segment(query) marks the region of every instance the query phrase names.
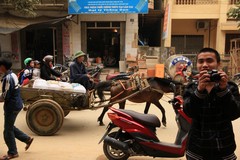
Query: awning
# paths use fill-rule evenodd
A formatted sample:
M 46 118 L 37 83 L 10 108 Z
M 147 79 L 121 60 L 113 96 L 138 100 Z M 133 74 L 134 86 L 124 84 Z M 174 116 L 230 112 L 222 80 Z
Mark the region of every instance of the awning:
M 0 34 L 9 34 L 16 31 L 20 30 L 24 28 L 39 27 L 49 27 L 57 24 L 58 23 L 68 20 L 70 20 L 72 16 L 68 16 L 57 18 L 42 17 L 32 18 L 23 18 L 17 17 L 7 14 L 1 14 L 0 17 Z

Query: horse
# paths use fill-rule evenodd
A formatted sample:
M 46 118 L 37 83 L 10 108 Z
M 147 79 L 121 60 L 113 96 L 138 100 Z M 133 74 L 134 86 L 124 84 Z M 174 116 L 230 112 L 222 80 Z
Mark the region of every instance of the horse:
M 162 78 L 153 77 L 151 78 L 147 78 L 147 82 L 149 83 L 150 87 L 146 89 L 141 91 L 132 97 L 128 98 L 127 100 L 128 100 L 135 103 L 141 103 L 146 102 L 144 113 L 147 114 L 149 110 L 151 103 L 152 103 L 159 108 L 162 113 L 162 120 L 161 120 L 163 125 L 166 126 L 166 119 L 165 110 L 159 101 L 163 96 L 164 93 L 170 93 L 175 91 L 171 85 L 171 84 L 175 84 L 177 91 L 177 93 L 180 93 L 182 83 L 178 82 L 168 79 Z M 129 89 L 131 85 L 131 84 L 130 80 L 123 80 L 125 81 L 120 81 L 114 85 L 112 81 L 105 81 L 101 82 L 96 85 L 95 89 L 97 92 L 97 94 L 101 101 L 105 101 L 105 97 L 104 96 L 103 91 L 110 91 L 110 99 L 109 103 L 114 103 L 114 102 L 122 99 L 136 92 L 135 90 Z M 98 121 L 100 126 L 104 125 L 103 120 L 103 118 L 108 109 L 109 106 L 105 107 L 104 107 L 102 112 L 100 116 L 98 117 Z M 119 108 L 124 110 L 125 106 L 126 100 L 119 103 Z

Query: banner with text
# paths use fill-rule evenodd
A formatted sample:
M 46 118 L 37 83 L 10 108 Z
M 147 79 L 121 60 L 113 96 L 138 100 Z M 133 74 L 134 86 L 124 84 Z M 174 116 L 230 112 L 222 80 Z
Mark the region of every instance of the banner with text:
M 69 14 L 117 14 L 121 13 L 123 14 L 136 13 L 147 14 L 148 12 L 148 0 L 69 0 L 68 11 Z

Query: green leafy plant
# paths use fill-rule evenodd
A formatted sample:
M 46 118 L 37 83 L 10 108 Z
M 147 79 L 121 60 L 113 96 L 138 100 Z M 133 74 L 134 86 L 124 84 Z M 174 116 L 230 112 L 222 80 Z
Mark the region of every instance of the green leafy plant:
M 238 24 L 238 27 L 240 27 L 240 1 L 238 1 L 236 5 L 235 6 L 235 7 L 230 8 L 230 9 L 227 14 L 228 18 L 232 18 L 237 20 Z
M 14 8 L 15 10 L 21 12 L 19 13 L 25 14 L 29 16 L 35 16 L 36 14 L 36 12 L 34 10 L 36 9 L 35 5 L 40 3 L 40 0 L 5 0 L 6 5 L 7 4 L 11 4 Z

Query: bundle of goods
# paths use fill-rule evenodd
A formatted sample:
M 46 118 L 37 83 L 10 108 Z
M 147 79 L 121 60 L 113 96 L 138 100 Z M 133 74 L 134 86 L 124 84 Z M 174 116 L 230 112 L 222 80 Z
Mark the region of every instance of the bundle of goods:
M 33 88 L 46 89 L 54 90 L 69 91 L 73 92 L 86 93 L 86 89 L 81 85 L 77 83 L 71 83 L 55 81 L 47 81 L 42 79 L 39 79 L 35 80 L 33 84 Z

